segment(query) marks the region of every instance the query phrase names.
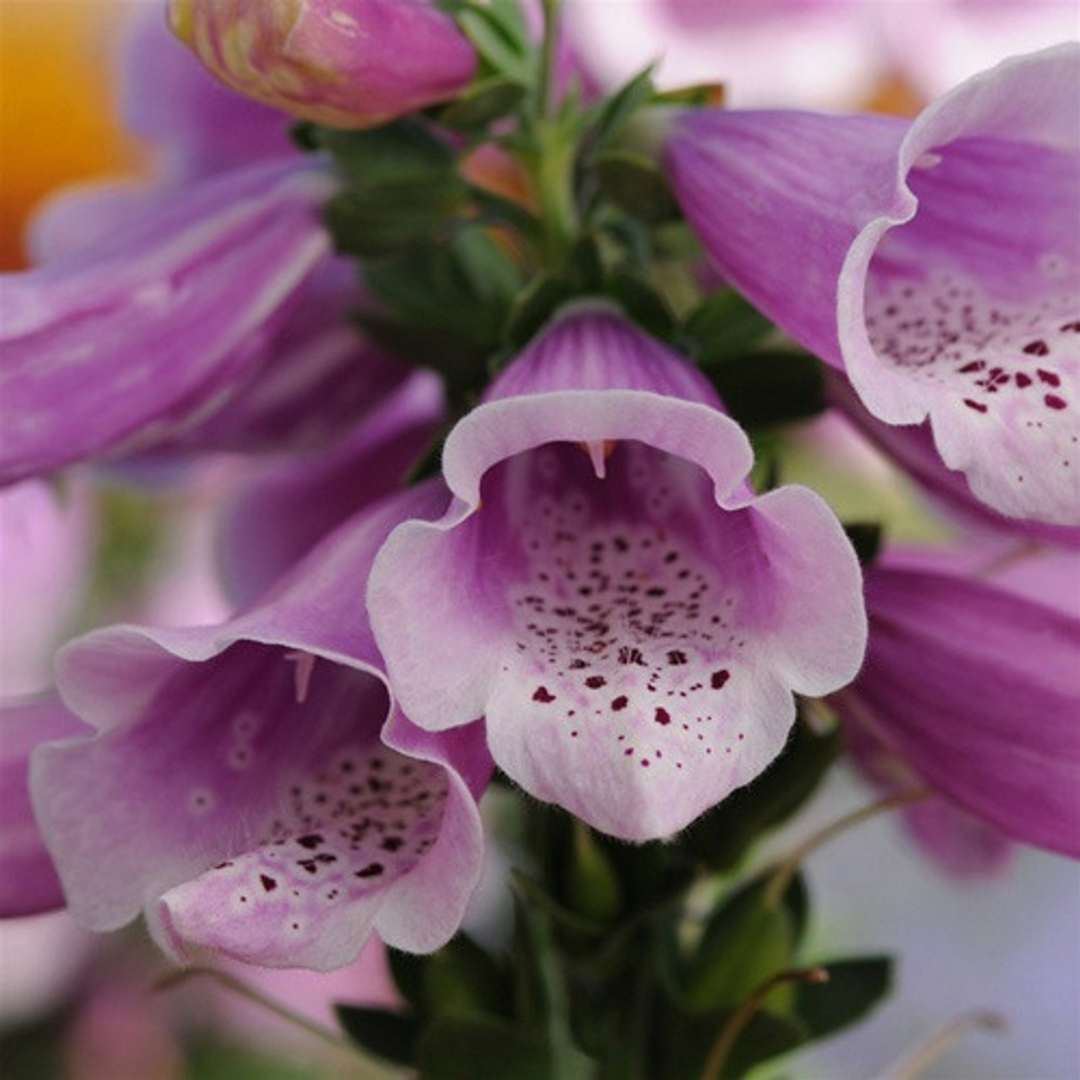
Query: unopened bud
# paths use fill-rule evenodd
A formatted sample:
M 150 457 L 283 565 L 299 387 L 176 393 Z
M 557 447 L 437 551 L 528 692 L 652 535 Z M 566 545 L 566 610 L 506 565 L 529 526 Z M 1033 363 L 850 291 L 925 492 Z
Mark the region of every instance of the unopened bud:
M 169 0 L 169 26 L 215 76 L 238 92 L 302 118 L 338 127 L 357 128 L 375 126 L 404 113 L 454 96 L 470 80 L 476 64 L 475 53 L 452 19 L 426 0 Z

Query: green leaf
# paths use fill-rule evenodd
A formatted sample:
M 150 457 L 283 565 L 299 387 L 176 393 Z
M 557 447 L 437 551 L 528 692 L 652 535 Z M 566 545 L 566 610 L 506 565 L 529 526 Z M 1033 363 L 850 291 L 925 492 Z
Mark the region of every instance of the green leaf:
M 415 1061 L 421 1025 L 414 1015 L 385 1009 L 362 1007 L 339 1003 L 334 1006 L 339 1023 L 350 1039 L 367 1051 L 391 1063 L 402 1065 L 410 1065 Z
M 650 286 L 634 275 L 624 272 L 618 272 L 609 279 L 605 291 L 619 303 L 630 317 L 652 335 L 665 340 L 669 340 L 674 328 L 674 319 L 663 297 Z
M 634 76 L 611 96 L 602 102 L 597 112 L 592 132 L 592 139 L 595 146 L 601 147 L 617 136 L 632 115 L 652 98 L 655 89 L 652 78 L 656 65 L 651 64 Z
M 456 15 L 458 24 L 468 38 L 485 64 L 495 73 L 523 85 L 530 85 L 532 61 L 528 32 L 521 15 L 519 6 L 506 0 L 495 0 L 486 4 L 469 4 Z
M 391 975 L 398 990 L 414 1011 L 422 1015 L 427 1011 L 427 1000 L 425 990 L 425 973 L 430 960 L 430 956 L 407 953 L 393 948 L 387 948 L 386 953 Z
M 566 870 L 566 895 L 575 910 L 599 922 L 606 922 L 617 914 L 621 905 L 621 897 L 618 879 L 601 846 L 596 843 L 593 833 L 581 821 L 575 821 L 572 836 L 572 847 L 568 858 Z
M 656 162 L 632 151 L 612 149 L 594 155 L 591 161 L 601 192 L 625 212 L 649 224 L 657 224 L 677 219 L 681 213 L 664 176 Z
M 829 1035 L 862 1019 L 891 992 L 893 977 L 893 960 L 887 956 L 870 956 L 834 961 L 824 965 L 829 975 L 828 981 L 820 984 L 801 984 L 796 987 L 794 1010 L 815 1040 Z
M 706 297 L 685 319 L 681 333 L 683 347 L 698 364 L 705 366 L 745 353 L 773 330 L 773 324 L 737 293 L 730 289 L 725 288 Z
M 752 427 L 787 423 L 816 416 L 826 409 L 825 383 L 821 363 L 809 354 L 797 352 L 761 351 L 726 360 L 711 367 L 706 372 L 720 395 L 730 415 L 745 427 Z
M 506 116 L 517 108 L 527 93 L 527 88 L 520 83 L 503 75 L 493 75 L 472 84 L 456 99 L 437 113 L 439 122 L 451 128 L 470 130 L 484 127 L 496 119 Z

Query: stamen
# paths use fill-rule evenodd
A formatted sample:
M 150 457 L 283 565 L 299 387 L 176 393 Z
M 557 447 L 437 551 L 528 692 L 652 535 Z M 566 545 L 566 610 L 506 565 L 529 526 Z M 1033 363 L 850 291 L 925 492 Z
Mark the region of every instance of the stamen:
M 285 654 L 284 659 L 295 663 L 294 676 L 294 688 L 296 703 L 303 704 L 307 698 L 314 665 L 317 659 L 314 654 L 296 650 Z
M 606 460 L 614 452 L 618 440 L 591 440 L 579 444 L 589 456 L 593 466 L 595 474 L 598 479 L 604 479 L 606 475 Z

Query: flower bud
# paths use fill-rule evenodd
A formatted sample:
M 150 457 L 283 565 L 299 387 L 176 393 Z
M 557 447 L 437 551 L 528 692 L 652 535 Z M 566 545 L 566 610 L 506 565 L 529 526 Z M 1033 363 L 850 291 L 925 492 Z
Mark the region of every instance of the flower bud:
M 170 0 L 168 14 L 171 28 L 214 75 L 236 91 L 296 116 L 334 126 L 354 128 L 375 126 L 404 113 L 453 96 L 469 81 L 476 63 L 475 54 L 450 17 L 423 0 L 197 0 Z

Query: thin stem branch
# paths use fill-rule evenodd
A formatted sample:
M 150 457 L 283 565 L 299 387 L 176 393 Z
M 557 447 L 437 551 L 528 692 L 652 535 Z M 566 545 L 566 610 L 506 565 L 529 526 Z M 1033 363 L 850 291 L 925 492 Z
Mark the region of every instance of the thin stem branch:
M 931 794 L 931 789 L 925 786 L 917 786 L 886 796 L 843 816 L 811 836 L 778 861 L 772 873 L 764 895 L 765 903 L 774 904 L 779 902 L 803 860 L 812 853 L 832 839 L 853 827 L 880 814 L 924 798 Z
M 230 974 L 210 967 L 189 967 L 166 975 L 155 983 L 154 990 L 169 990 L 196 978 L 203 977 L 211 978 L 225 988 L 340 1050 L 362 1057 L 362 1051 L 349 1040 L 333 1031 L 318 1024 L 256 990 Z
M 1002 1015 L 986 1010 L 976 1010 L 961 1015 L 934 1032 L 896 1063 L 881 1074 L 881 1080 L 916 1080 L 965 1034 L 973 1030 L 1000 1032 L 1006 1028 L 1006 1023 Z
M 543 31 L 537 89 L 537 114 L 539 118 L 547 117 L 551 109 L 556 53 L 559 28 L 559 16 L 560 0 L 542 0 Z
M 777 973 L 758 986 L 739 1006 L 722 1029 L 711 1049 L 699 1080 L 721 1080 L 726 1063 L 740 1036 L 767 996 L 780 985 L 795 982 L 820 983 L 828 981 L 828 972 L 823 968 L 814 968 L 790 970 Z

